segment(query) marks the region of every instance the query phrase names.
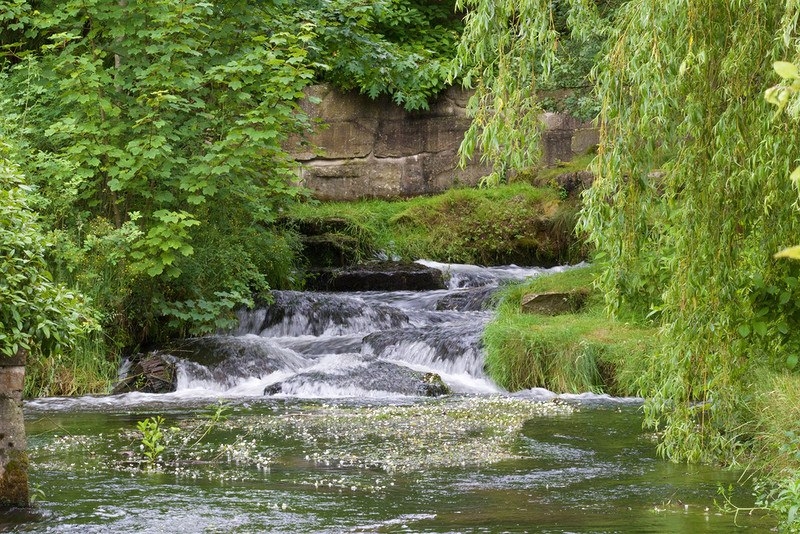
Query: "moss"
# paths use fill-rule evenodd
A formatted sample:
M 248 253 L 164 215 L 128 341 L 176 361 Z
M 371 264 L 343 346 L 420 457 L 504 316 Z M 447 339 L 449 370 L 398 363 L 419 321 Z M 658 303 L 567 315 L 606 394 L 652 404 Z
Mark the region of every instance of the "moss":
M 6 451 L 8 460 L 5 467 L 5 471 L 0 477 L 0 509 L 12 507 L 23 507 L 29 505 L 28 472 L 29 461 L 26 451 L 11 449 Z
M 578 260 L 583 252 L 573 233 L 578 208 L 575 202 L 562 199 L 557 190 L 548 187 L 538 188 L 526 183 L 516 183 L 488 189 L 454 189 L 440 195 L 397 201 L 368 201 L 307 204 L 295 210 L 285 219 L 285 223 L 309 234 L 332 232 L 352 238 L 353 261 L 360 261 L 380 253 L 403 260 L 429 259 L 438 261 L 486 264 L 503 264 L 550 265 Z

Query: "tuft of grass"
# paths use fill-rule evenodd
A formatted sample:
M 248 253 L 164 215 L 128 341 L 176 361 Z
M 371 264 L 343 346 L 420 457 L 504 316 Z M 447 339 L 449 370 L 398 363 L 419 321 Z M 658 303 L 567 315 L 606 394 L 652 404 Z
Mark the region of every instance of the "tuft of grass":
M 583 266 L 560 273 L 537 278 L 530 282 L 506 287 L 501 294 L 496 318 L 484 330 L 484 343 L 487 349 L 486 366 L 488 374 L 500 385 L 511 391 L 540 387 L 559 393 L 572 392 L 602 392 L 620 396 L 638 395 L 640 387 L 638 381 L 647 365 L 656 343 L 656 329 L 622 322 L 610 319 L 605 315 L 601 296 L 592 292 L 592 282 L 596 274 L 596 267 Z M 583 309 L 576 313 L 552 316 L 521 313 L 521 300 L 525 294 L 546 291 L 583 291 L 591 293 Z
M 104 394 L 109 392 L 117 377 L 119 362 L 118 358 L 104 341 L 99 332 L 79 341 L 70 351 L 55 353 L 46 357 L 31 358 L 27 361 L 24 391 L 25 398 L 34 398 L 50 396 L 71 396 L 91 394 Z

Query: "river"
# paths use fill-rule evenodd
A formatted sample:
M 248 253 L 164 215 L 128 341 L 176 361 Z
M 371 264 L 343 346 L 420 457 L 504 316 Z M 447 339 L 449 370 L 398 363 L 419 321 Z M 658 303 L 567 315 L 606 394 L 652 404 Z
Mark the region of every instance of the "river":
M 129 393 L 117 396 L 39 399 L 25 404 L 33 487 L 38 504 L 29 512 L 13 512 L 0 516 L 0 531 L 105 533 L 110 532 L 577 532 L 628 533 L 768 531 L 773 525 L 761 518 L 720 512 L 718 488 L 736 484 L 731 500 L 741 506 L 753 506 L 747 487 L 737 483 L 739 473 L 710 467 L 672 464 L 655 458 L 655 438 L 641 430 L 641 400 L 592 394 L 558 395 L 540 389 L 508 394 L 484 375 L 480 333 L 491 315 L 485 304 L 499 284 L 545 273 L 547 269 L 498 268 L 429 264 L 447 271 L 448 290 L 416 292 L 322 293 L 277 292 L 273 306 L 241 314 L 238 331 L 208 339 L 215 357 L 188 358 L 178 349 L 171 355 L 178 371 L 177 391 L 165 394 Z M 157 444 L 165 448 L 152 463 L 137 423 L 163 417 Z M 452 393 L 434 398 L 423 395 L 430 373 L 439 375 Z

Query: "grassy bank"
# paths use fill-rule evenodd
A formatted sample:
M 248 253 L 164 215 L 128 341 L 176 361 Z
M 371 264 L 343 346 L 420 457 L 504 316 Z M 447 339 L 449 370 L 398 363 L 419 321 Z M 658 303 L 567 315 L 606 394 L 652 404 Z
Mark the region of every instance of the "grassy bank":
M 654 386 L 645 382 L 656 377 L 651 371 L 659 352 L 658 328 L 641 325 L 633 315 L 616 320 L 608 318 L 603 309 L 602 295 L 592 290 L 592 281 L 597 272 L 593 266 L 586 266 L 535 279 L 527 283 L 507 287 L 501 293 L 496 317 L 487 327 L 484 334 L 487 356 L 486 364 L 489 375 L 502 386 L 512 391 L 542 386 L 556 392 L 601 392 L 619 396 L 640 395 Z M 732 503 L 722 506 L 732 513 L 774 513 L 781 522 L 781 531 L 800 532 L 800 377 L 790 372 L 776 373 L 766 368 L 751 373 L 745 401 L 749 409 L 745 422 L 731 438 L 737 441 L 738 455 L 727 459 L 726 464 L 745 469 L 744 477 L 753 479 L 757 501 L 754 509 L 738 510 Z M 590 293 L 583 308 L 577 312 L 553 316 L 529 314 L 520 311 L 523 295 L 549 291 L 567 292 L 580 291 Z
M 427 259 L 449 262 L 485 264 L 555 264 L 576 260 L 583 252 L 576 243 L 573 232 L 578 206 L 575 200 L 565 198 L 557 189 L 550 187 L 535 187 L 524 182 L 487 189 L 454 189 L 440 195 L 395 201 L 369 200 L 353 202 L 311 203 L 299 206 L 285 218 L 285 224 L 316 240 L 312 243 L 318 248 L 323 242 L 355 261 L 362 261 L 373 258 L 379 253 L 404 260 Z
M 656 329 L 608 318 L 603 310 L 602 297 L 593 291 L 591 284 L 596 270 L 590 265 L 535 279 L 528 283 L 508 287 L 501 295 L 496 317 L 487 327 L 484 334 L 487 356 L 486 364 L 489 375 L 499 384 L 512 391 L 542 386 L 556 392 L 574 392 L 593 391 L 625 396 L 638 394 L 640 386 L 638 380 L 655 346 Z M 589 293 L 584 306 L 578 312 L 552 316 L 521 313 L 521 301 L 524 295 L 549 291 L 572 292 L 577 291 Z

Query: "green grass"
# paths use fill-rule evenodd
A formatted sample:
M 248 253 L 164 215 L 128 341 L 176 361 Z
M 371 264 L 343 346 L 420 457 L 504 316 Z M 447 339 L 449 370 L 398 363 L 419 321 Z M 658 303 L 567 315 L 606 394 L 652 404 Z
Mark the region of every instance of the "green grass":
M 99 333 L 95 333 L 80 341 L 68 351 L 55 353 L 45 357 L 32 358 L 27 362 L 24 392 L 25 398 L 34 398 L 50 396 L 70 396 L 108 393 L 116 380 L 119 366 L 118 356 L 114 355 Z
M 348 244 L 356 261 L 369 259 L 379 252 L 406 260 L 425 258 L 439 261 L 484 264 L 553 264 L 576 260 L 583 252 L 573 234 L 577 210 L 576 201 L 565 201 L 554 188 L 539 188 L 521 182 L 494 188 L 471 189 L 454 189 L 440 195 L 396 201 L 368 200 L 355 202 L 311 203 L 297 207 L 286 219 L 287 223 L 307 233 L 312 230 Z
M 542 187 L 557 187 L 556 177 L 566 173 L 573 173 L 586 170 L 592 162 L 596 156 L 594 153 L 587 153 L 566 162 L 560 162 L 555 165 L 541 168 L 534 168 L 529 171 L 521 173 L 513 179 L 518 182 L 525 182 Z
M 503 291 L 496 318 L 487 326 L 483 338 L 487 349 L 486 365 L 489 375 L 500 385 L 511 391 L 541 387 L 560 393 L 593 391 L 619 395 L 637 395 L 640 391 L 638 381 L 655 347 L 656 329 L 616 321 L 608 318 L 604 311 L 601 297 L 592 291 L 592 281 L 595 275 L 595 267 L 587 266 L 552 275 L 541 277 L 525 284 L 510 286 Z M 550 291 L 577 291 L 590 292 L 583 310 L 576 313 L 549 316 L 521 313 L 520 302 L 526 293 Z

